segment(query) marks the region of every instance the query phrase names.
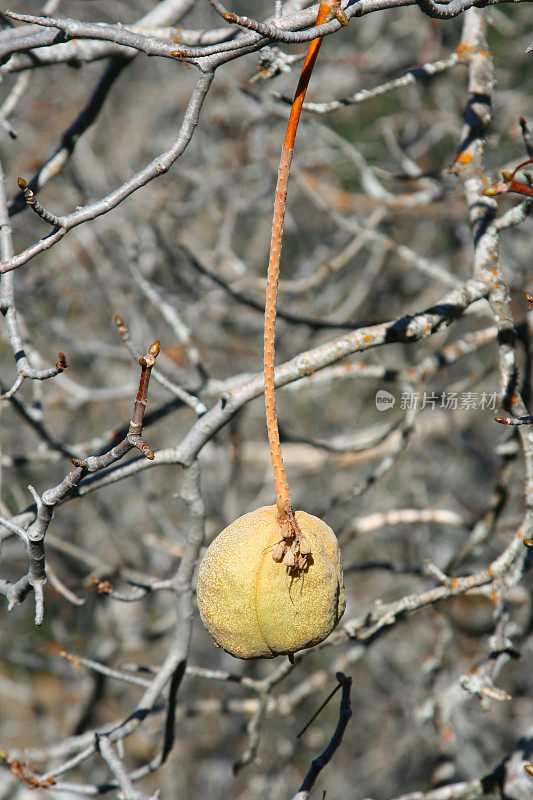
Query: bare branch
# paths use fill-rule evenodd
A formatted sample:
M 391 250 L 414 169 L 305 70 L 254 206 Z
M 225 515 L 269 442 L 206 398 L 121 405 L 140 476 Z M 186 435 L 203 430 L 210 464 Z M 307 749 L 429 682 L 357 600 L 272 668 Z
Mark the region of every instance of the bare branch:
M 345 731 L 352 714 L 350 692 L 351 694 L 352 679 L 339 671 L 336 676 L 342 687 L 341 702 L 337 727 L 328 746 L 318 758 L 314 759 L 308 772 L 299 790 L 292 800 L 307 800 L 312 789 L 321 771 L 329 762 L 340 745 Z
M 68 231 L 87 221 L 92 220 L 110 211 L 126 198 L 155 178 L 165 173 L 185 150 L 191 139 L 198 121 L 205 98 L 213 79 L 213 73 L 201 73 L 186 110 L 180 131 L 170 147 L 163 153 L 110 194 L 98 201 L 75 211 L 66 216 L 57 217 L 61 227 L 17 256 L 4 255 L 0 267 L 0 274 L 7 273 L 26 263 L 37 254 L 45 251 L 61 240 Z
M 133 415 L 127 435 L 121 443 L 100 457 L 92 456 L 83 460 L 72 458 L 76 469 L 68 474 L 59 484 L 39 496 L 32 486 L 27 487 L 35 500 L 36 508 L 35 518 L 24 535 L 27 542 L 29 569 L 27 574 L 3 591 L 8 597 L 9 611 L 15 605 L 21 603 L 33 587 L 36 606 L 35 625 L 42 625 L 44 610 L 43 589 L 46 579 L 44 539 L 53 515 L 55 507 L 75 488 L 86 474 L 103 469 L 121 458 L 135 446 L 150 460 L 154 458 L 154 454 L 142 440 L 142 426 L 151 369 L 159 351 L 159 341 L 151 346 L 144 358 L 140 359 L 141 365 L 141 376 Z M 9 521 L 10 529 L 17 533 L 19 527 Z

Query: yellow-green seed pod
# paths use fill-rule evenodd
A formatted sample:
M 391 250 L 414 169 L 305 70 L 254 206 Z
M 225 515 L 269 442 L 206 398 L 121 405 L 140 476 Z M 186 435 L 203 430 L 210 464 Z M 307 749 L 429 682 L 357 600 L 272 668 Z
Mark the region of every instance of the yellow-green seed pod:
M 345 609 L 345 596 L 338 544 L 333 531 L 320 519 L 299 510 L 294 515 L 311 551 L 308 568 L 290 576 L 287 566 L 274 560 L 273 551 L 281 539 L 276 506 L 267 506 L 242 516 L 220 533 L 209 547 L 200 565 L 197 592 L 198 607 L 204 624 L 217 644 L 233 656 L 244 659 L 273 657 L 283 654 L 290 654 L 322 642 L 335 628 Z

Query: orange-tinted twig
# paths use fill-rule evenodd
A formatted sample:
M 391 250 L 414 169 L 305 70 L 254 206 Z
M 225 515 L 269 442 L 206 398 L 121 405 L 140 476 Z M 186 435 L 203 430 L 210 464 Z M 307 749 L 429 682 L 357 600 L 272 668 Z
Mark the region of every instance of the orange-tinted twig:
M 529 197 L 533 197 L 533 186 L 519 181 L 515 181 L 515 175 L 520 169 L 533 163 L 533 158 L 530 158 L 523 162 L 516 167 L 513 172 L 506 171 L 502 171 L 503 180 L 486 188 L 481 194 L 488 196 L 495 196 L 503 193 L 514 192 Z
M 12 758 L 2 749 L 0 752 L 0 760 L 5 762 L 11 770 L 11 772 L 19 778 L 25 785 L 28 789 L 47 788 L 55 784 L 55 778 L 51 777 L 45 780 L 39 780 L 35 774 L 32 767 L 17 760 Z
M 317 38 L 310 42 L 292 105 L 282 149 L 275 196 L 269 263 L 268 266 L 264 334 L 264 366 L 266 418 L 279 514 L 282 520 L 292 509 L 291 498 L 283 463 L 276 412 L 274 378 L 276 305 L 288 181 L 295 139 L 302 106 L 321 43 L 323 38 Z M 341 5 L 337 2 L 321 2 L 317 17 L 317 25 L 324 23 Z

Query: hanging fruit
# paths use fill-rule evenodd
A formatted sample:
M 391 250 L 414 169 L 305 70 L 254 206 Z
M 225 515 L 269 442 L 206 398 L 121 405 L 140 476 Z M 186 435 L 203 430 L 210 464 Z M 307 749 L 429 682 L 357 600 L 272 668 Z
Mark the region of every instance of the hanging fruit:
M 345 596 L 338 544 L 333 531 L 321 520 L 302 511 L 294 511 L 283 463 L 276 410 L 274 358 L 276 307 L 287 188 L 295 138 L 302 106 L 321 42 L 321 37 L 310 42 L 292 105 L 283 144 L 276 188 L 267 281 L 264 333 L 264 370 L 266 419 L 277 500 L 276 506 L 264 507 L 243 516 L 228 526 L 211 544 L 200 566 L 197 591 L 198 604 L 203 622 L 219 646 L 236 657 L 245 659 L 289 654 L 310 647 L 324 640 L 336 626 L 345 609 Z M 318 26 L 340 11 L 340 2 L 321 2 L 317 18 Z

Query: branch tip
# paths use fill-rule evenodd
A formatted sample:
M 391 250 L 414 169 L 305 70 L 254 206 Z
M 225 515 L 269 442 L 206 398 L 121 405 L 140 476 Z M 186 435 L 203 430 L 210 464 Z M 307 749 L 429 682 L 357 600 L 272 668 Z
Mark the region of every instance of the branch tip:
M 21 190 L 24 191 L 27 187 L 27 183 L 25 179 L 21 177 L 18 177 L 17 180 L 18 185 Z
M 157 357 L 160 351 L 160 340 L 156 340 L 150 347 L 148 351 L 148 353 L 154 357 L 154 358 Z

